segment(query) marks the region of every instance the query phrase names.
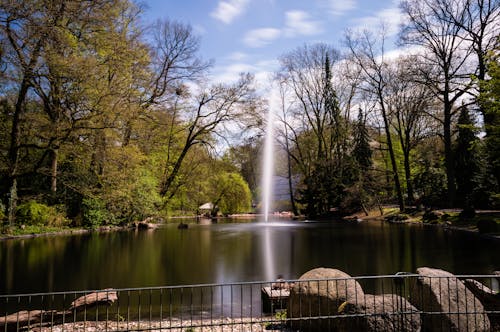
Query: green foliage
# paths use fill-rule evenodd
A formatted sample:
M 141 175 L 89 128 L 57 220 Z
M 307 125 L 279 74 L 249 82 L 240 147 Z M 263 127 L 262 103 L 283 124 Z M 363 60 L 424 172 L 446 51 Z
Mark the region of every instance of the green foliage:
M 63 226 L 68 224 L 68 220 L 66 218 L 63 213 L 59 212 L 56 207 L 50 206 L 33 201 L 29 201 L 18 206 L 16 212 L 16 219 L 19 224 L 41 226 Z
M 258 192 L 259 182 L 259 176 L 258 172 L 260 167 L 260 156 L 262 145 L 262 141 L 252 137 L 244 142 L 242 145 L 236 146 L 232 146 L 227 153 L 226 158 L 234 165 L 235 165 L 238 171 L 243 177 L 248 184 L 254 198 L 259 198 Z
M 395 223 L 399 223 L 407 221 L 410 217 L 408 214 L 402 213 L 395 213 L 397 214 L 390 215 L 385 217 L 384 219 L 389 222 Z
M 369 144 L 370 138 L 362 110 L 360 109 L 358 113 L 358 120 L 353 129 L 353 159 L 354 183 L 344 190 L 345 194 L 344 198 L 340 203 L 341 210 L 346 213 L 352 213 L 361 210 L 368 211 L 376 202 L 378 194 L 375 189 L 377 186 L 372 171 L 373 164 L 371 148 Z
M 446 193 L 446 175 L 443 163 L 442 141 L 438 138 L 434 137 L 422 141 L 415 151 L 412 167 L 413 181 L 414 189 L 416 200 L 416 204 L 422 204 L 426 206 L 441 207 L 445 201 Z
M 241 175 L 237 173 L 228 172 L 224 172 L 214 177 L 211 182 L 212 189 L 213 191 L 211 196 L 213 204 L 218 207 L 219 211 L 224 214 L 229 214 L 246 212 L 250 212 L 251 202 L 251 193 L 248 185 Z
M 5 71 L 0 79 L 7 88 L 0 91 L 0 152 L 0 200 L 27 201 L 28 194 L 46 202 L 64 202 L 64 209 L 31 201 L 20 205 L 16 212 L 19 222 L 28 226 L 66 225 L 67 221 L 61 210 L 66 210 L 71 218 L 80 218 L 87 227 L 131 221 L 166 212 L 193 213 L 199 205 L 211 201 L 225 214 L 250 211 L 251 197 L 258 198 L 261 140 L 257 138 L 248 139 L 240 146 L 232 147 L 223 158 L 214 157 L 210 150 L 225 128 L 236 127 L 228 124 L 238 120 L 246 129 L 261 125 L 250 75 L 233 85 L 218 84 L 188 88 L 194 82 L 205 82 L 201 79 L 209 65 L 198 57 L 199 41 L 186 24 L 163 22 L 153 37 L 143 35 L 138 19 L 140 10 L 129 0 L 96 1 L 85 3 L 85 10 L 80 12 L 81 1 L 67 1 L 56 15 L 51 2 L 27 0 L 15 4 L 6 1 L 2 12 L 14 21 L 0 22 L 0 37 Z M 371 151 L 366 116 L 360 110 L 358 122 L 351 121 L 346 97 L 358 99 L 345 88 L 353 82 L 334 82 L 340 78 L 347 80 L 350 75 L 334 72 L 342 68 L 337 52 L 328 45 L 319 44 L 304 47 L 283 57 L 284 84 L 289 84 L 292 102 L 282 110 L 287 113 L 286 151 L 290 167 L 291 178 L 300 179 L 300 202 L 310 216 L 326 214 L 336 207 L 349 211 L 372 206 L 382 197 L 393 198 L 391 171 L 388 154 Z M 489 56 L 488 79 L 480 83 L 480 102 L 484 115 L 486 134 L 484 146 L 475 139 L 471 120 L 461 117 L 455 151 L 459 195 L 467 198 L 473 191 L 475 202 L 489 202 L 490 206 L 499 206 L 500 124 L 499 96 L 500 68 L 497 50 Z M 446 189 L 442 150 L 431 148 L 418 139 L 412 157 L 415 191 L 425 204 L 440 205 Z M 403 144 L 394 138 L 395 159 L 399 167 L 403 158 Z M 478 170 L 477 180 L 469 174 L 476 171 L 478 162 L 488 164 Z M 5 219 L 5 207 L 0 204 L 0 220 Z M 483 147 L 482 155 L 474 154 L 477 146 Z M 431 128 L 424 135 L 435 136 L 436 131 Z M 424 109 L 415 103 L 415 112 L 422 113 Z M 380 143 L 390 138 L 380 134 Z M 442 146 L 441 142 L 432 141 L 429 145 Z M 387 105 L 393 112 L 399 108 L 394 105 Z M 277 202 L 284 208 L 291 208 L 284 202 Z M 44 64 L 32 67 L 22 63 Z
M 427 206 L 442 206 L 443 202 L 443 197 L 446 197 L 446 174 L 444 168 L 437 164 L 430 164 L 428 160 L 423 160 L 424 164 L 419 167 L 415 173 L 414 182 L 416 191 L 419 193 L 419 202 Z
M 500 209 L 500 193 L 492 193 L 490 197 L 490 203 L 492 208 L 495 209 Z
M 276 319 L 279 320 L 286 320 L 287 318 L 287 310 L 285 309 L 281 310 L 276 311 L 275 316 Z
M 356 171 L 355 164 L 351 159 L 345 158 L 341 164 L 335 161 L 320 161 L 315 164 L 312 173 L 304 179 L 304 187 L 301 191 L 301 197 L 299 202 L 306 204 L 306 215 L 313 217 L 328 215 L 333 207 L 337 208 L 344 205 L 345 201 L 348 196 L 349 189 L 355 184 L 356 178 Z
M 473 203 L 473 193 L 476 186 L 476 180 L 479 170 L 477 146 L 478 139 L 476 136 L 476 129 L 467 109 L 468 108 L 462 107 L 458 121 L 458 135 L 454 149 L 455 167 L 457 187 L 457 192 L 460 206 L 465 207 L 470 207 Z
M 97 227 L 101 225 L 113 223 L 114 219 L 113 215 L 108 211 L 103 201 L 97 198 L 84 198 L 82 202 L 82 212 L 83 226 L 91 228 Z
M 6 217 L 6 209 L 1 200 L 0 203 L 0 225 Z
M 500 194 L 500 50 L 498 46 L 495 51 L 490 53 L 488 64 L 488 74 L 490 79 L 480 82 L 481 92 L 479 100 L 483 113 L 486 134 L 484 148 L 486 158 L 481 169 L 483 172 L 481 179 L 482 192 L 488 192 L 491 207 L 496 206 L 498 209 L 498 197 Z M 497 37 L 497 45 L 500 39 L 500 37 Z
M 102 188 L 97 196 L 105 206 L 107 212 L 104 217 L 108 218 L 107 223 L 122 222 L 128 222 L 144 218 L 156 214 L 161 204 L 161 198 L 158 192 L 158 180 L 155 175 L 151 170 L 151 165 L 144 154 L 136 146 L 128 146 L 126 147 L 120 147 L 108 148 L 107 160 L 108 160 L 107 166 L 101 176 Z M 102 221 L 98 214 L 95 218 Z M 100 206 L 96 211 L 103 210 Z
M 21 227 L 13 227 L 8 229 L 6 233 L 7 234 L 15 236 L 26 235 L 38 234 L 55 233 L 60 232 L 64 230 L 66 226 L 55 226 L 35 225 L 24 225 Z
M 360 176 L 366 175 L 364 174 L 372 165 L 372 152 L 369 143 L 370 139 L 366 125 L 363 113 L 361 109 L 359 109 L 358 116 L 358 120 L 354 129 L 354 138 L 353 157 L 359 166 Z

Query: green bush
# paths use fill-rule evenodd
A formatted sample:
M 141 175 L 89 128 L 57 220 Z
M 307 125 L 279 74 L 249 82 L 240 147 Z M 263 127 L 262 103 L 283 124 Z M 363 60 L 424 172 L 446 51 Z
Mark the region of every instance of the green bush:
M 477 226 L 480 233 L 492 233 L 496 234 L 496 233 L 500 232 L 500 222 L 496 222 L 498 221 L 493 218 L 491 219 L 489 218 L 482 218 L 477 221 Z
M 112 214 L 107 211 L 106 204 L 101 199 L 95 198 L 84 198 L 82 202 L 82 208 L 83 224 L 84 226 L 94 228 L 106 224 L 111 224 L 114 222 L 114 218 Z
M 44 204 L 33 201 L 29 201 L 18 206 L 16 210 L 16 217 L 17 223 L 27 225 L 34 225 L 53 226 L 57 227 L 67 225 L 69 222 L 63 213 L 59 211 L 56 207 L 52 206 L 48 206 Z
M 5 207 L 1 201 L 0 202 L 0 225 L 1 223 L 6 217 L 5 210 L 6 210 Z
M 492 193 L 490 199 L 490 205 L 492 209 L 500 209 L 500 193 Z

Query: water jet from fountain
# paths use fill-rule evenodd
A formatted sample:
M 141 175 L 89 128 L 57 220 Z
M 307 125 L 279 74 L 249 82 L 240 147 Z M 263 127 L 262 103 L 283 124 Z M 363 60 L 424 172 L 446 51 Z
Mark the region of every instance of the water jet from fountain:
M 264 221 L 266 222 L 269 220 L 269 216 L 271 209 L 272 189 L 272 183 L 274 163 L 273 153 L 274 125 L 274 116 L 273 112 L 274 108 L 274 97 L 272 92 L 270 97 L 267 118 L 266 130 L 264 148 L 263 169 L 263 173 L 262 188 L 263 194 L 262 198 L 263 206 Z

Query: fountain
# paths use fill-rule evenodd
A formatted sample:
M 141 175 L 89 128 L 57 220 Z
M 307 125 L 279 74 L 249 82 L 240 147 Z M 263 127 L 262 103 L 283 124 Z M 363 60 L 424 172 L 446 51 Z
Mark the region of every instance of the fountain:
M 267 117 L 266 133 L 265 138 L 264 149 L 263 168 L 262 191 L 263 212 L 264 216 L 264 220 L 266 223 L 269 219 L 269 214 L 271 210 L 272 188 L 272 181 L 274 164 L 273 151 L 274 127 L 274 113 L 273 115 L 275 97 L 273 93 L 271 93 Z
M 269 220 L 269 215 L 271 211 L 272 189 L 272 182 L 274 163 L 273 149 L 274 129 L 274 113 L 273 115 L 275 97 L 271 91 L 267 116 L 266 133 L 265 137 L 263 163 L 262 193 L 262 197 L 264 221 L 266 224 Z M 263 258 L 265 266 L 265 276 L 268 281 L 275 279 L 274 254 L 271 248 L 271 236 L 269 227 L 264 228 L 264 239 Z

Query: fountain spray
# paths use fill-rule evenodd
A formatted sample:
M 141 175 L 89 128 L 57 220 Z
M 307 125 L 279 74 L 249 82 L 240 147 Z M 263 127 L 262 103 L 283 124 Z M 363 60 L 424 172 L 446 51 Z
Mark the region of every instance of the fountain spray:
M 264 149 L 263 168 L 263 177 L 262 182 L 263 194 L 262 198 L 263 202 L 263 206 L 264 220 L 267 222 L 269 218 L 269 214 L 271 210 L 272 189 L 272 181 L 274 165 L 273 149 L 274 129 L 274 116 L 273 112 L 274 108 L 274 104 L 276 99 L 273 92 L 274 89 L 271 89 L 271 95 L 269 100 L 268 107 L 266 130 Z

